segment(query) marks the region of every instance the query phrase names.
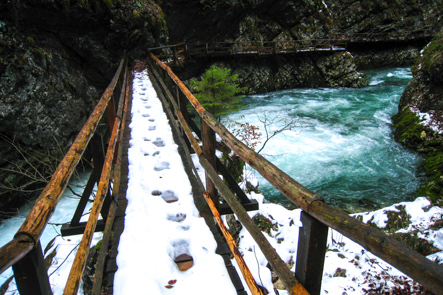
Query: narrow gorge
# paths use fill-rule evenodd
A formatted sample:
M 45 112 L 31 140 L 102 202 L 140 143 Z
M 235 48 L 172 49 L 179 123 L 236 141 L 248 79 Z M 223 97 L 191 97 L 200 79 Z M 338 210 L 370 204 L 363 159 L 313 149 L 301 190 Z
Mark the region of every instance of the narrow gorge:
M 421 56 L 421 51 L 440 30 L 443 5 L 440 1 L 403 0 L 399 1 L 310 0 L 296 1 L 244 0 L 227 1 L 201 0 L 142 1 L 90 0 L 53 1 L 9 0 L 0 4 L 0 206 L 4 208 L 17 205 L 45 185 L 61 156 L 70 145 L 106 86 L 121 56 L 126 52 L 131 60 L 144 60 L 149 48 L 182 42 L 249 41 L 253 42 L 322 39 L 337 37 L 368 36 L 369 40 L 357 39 L 348 42 L 346 52 L 317 53 L 257 58 L 203 58 L 186 61 L 185 67 L 176 70 L 184 81 L 199 76 L 212 64 L 226 66 L 239 75 L 242 86 L 248 86 L 251 94 L 302 87 L 365 87 L 368 83 L 360 71 L 371 68 L 415 65 L 413 69 L 414 77 L 400 101 L 400 114 L 395 118 L 399 141 L 424 152 L 432 158 L 426 169 L 434 172 L 427 190 L 436 203 L 441 195 L 441 167 L 434 163 L 442 163 L 440 134 L 426 126 L 417 125 L 419 117 L 411 115 L 410 108 L 418 115 L 428 113 L 435 119 L 441 111 L 441 39 L 437 39 Z M 405 132 L 404 125 L 413 128 L 415 132 Z M 396 37 L 395 41 L 385 41 L 385 37 Z

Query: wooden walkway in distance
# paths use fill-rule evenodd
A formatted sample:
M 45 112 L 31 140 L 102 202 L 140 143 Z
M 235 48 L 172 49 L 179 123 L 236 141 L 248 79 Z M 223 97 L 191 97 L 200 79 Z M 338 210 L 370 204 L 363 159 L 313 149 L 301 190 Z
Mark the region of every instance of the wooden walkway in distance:
M 156 56 L 167 63 L 174 62 L 176 65 L 181 60 L 188 57 L 221 56 L 262 56 L 288 54 L 306 53 L 315 52 L 342 51 L 347 50 L 348 43 L 354 43 L 401 42 L 421 39 L 432 38 L 436 33 L 431 30 L 418 30 L 410 31 L 398 32 L 394 34 L 384 33 L 357 33 L 350 35 L 331 34 L 327 39 L 282 40 L 280 41 L 248 41 L 226 42 L 214 42 L 182 43 L 153 48 L 149 48 L 150 51 L 156 54 Z

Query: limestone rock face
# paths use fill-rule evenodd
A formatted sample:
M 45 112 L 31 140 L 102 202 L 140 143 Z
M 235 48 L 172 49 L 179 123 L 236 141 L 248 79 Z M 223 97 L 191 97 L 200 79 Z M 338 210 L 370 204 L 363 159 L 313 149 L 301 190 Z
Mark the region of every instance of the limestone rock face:
M 443 99 L 443 38 L 441 32 L 425 48 L 422 52 L 416 63 L 412 68 L 413 77 L 404 91 L 401 97 L 398 114 L 394 116 L 395 132 L 396 139 L 407 146 L 424 154 L 425 158 L 424 169 L 430 181 L 419 190 L 419 194 L 429 197 L 435 203 L 442 205 L 443 185 Z
M 359 88 L 363 87 L 368 85 L 366 81 L 358 71 L 357 73 L 357 67 L 352 56 L 349 52 L 341 52 L 339 53 L 332 54 L 319 59 L 317 62 L 317 66 L 323 75 L 326 81 L 330 87 L 341 87 L 339 86 Z
M 145 2 L 134 11 L 135 2 L 106 1 L 23 1 L 1 1 L 0 6 L 0 206 L 8 203 L 18 195 L 23 197 L 46 183 L 60 160 L 75 138 L 113 76 L 124 51 L 127 50 L 131 60 L 145 56 L 147 47 L 166 41 L 167 36 L 163 12 L 154 2 Z

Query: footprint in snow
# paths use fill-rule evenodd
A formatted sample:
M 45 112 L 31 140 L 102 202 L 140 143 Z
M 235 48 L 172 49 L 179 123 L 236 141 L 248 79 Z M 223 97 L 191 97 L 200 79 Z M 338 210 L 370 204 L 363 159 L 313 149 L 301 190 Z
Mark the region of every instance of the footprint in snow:
M 169 190 L 162 192 L 158 190 L 155 190 L 150 193 L 154 196 L 161 196 L 164 200 L 164 201 L 168 203 L 172 203 L 178 201 L 179 199 L 175 194 L 173 191 Z M 186 214 L 183 219 L 186 218 Z
M 148 129 L 150 131 L 154 131 L 156 128 L 156 126 L 149 126 Z
M 158 147 L 164 147 L 165 145 L 164 141 L 160 138 L 157 138 L 154 142 L 153 140 L 153 144 L 157 146 Z
M 181 222 L 185 220 L 186 218 L 186 214 L 184 213 L 178 213 L 174 215 L 171 214 L 167 216 L 167 219 L 173 221 L 177 222 Z
M 187 253 L 190 253 L 189 248 L 189 241 L 185 240 L 181 239 L 183 240 L 177 240 L 172 242 L 171 244 L 174 249 L 173 254 L 173 256 L 170 255 L 174 260 L 178 267 L 180 271 L 185 271 L 192 267 L 193 265 L 193 260 L 192 256 Z
M 170 163 L 165 161 L 161 162 L 160 162 L 155 165 L 154 168 L 155 171 L 161 171 L 167 169 L 169 169 Z
M 146 117 L 144 118 L 149 117 L 151 116 L 148 114 L 142 114 L 142 117 Z

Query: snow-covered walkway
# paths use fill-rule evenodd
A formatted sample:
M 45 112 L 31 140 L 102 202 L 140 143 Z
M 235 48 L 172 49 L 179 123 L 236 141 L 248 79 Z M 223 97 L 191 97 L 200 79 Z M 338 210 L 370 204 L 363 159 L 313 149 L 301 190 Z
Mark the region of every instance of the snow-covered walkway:
M 129 167 L 125 228 L 121 236 L 117 259 L 118 268 L 114 281 L 114 295 L 147 294 L 151 295 L 164 294 L 192 295 L 197 294 L 237 294 L 224 265 L 223 259 L 214 252 L 217 246 L 209 229 L 194 205 L 191 189 L 167 119 L 146 72 L 136 75 L 134 85 L 130 147 L 128 151 Z M 398 294 L 405 290 L 419 295 L 423 288 L 402 273 L 334 230 L 330 229 L 323 273 L 321 295 L 384 293 Z M 417 232 L 416 236 L 420 242 L 435 246 L 435 253 L 426 257 L 443 265 L 443 229 L 442 225 L 443 208 L 431 205 L 427 198 L 421 197 L 411 202 L 404 202 L 371 212 L 360 213 L 363 222 L 370 222 L 384 229 L 388 223 L 388 216 L 398 214 L 399 218 L 405 218 L 403 227 L 395 233 Z M 291 271 L 295 271 L 299 227 L 301 226 L 299 209 L 289 210 L 277 204 L 265 203 L 263 195 L 251 193 L 249 197 L 259 200 L 260 210 L 249 212 L 251 217 L 259 213 L 274 225 L 264 234 L 283 260 L 288 263 Z M 47 251 L 48 256 L 55 255 L 48 271 L 53 295 L 62 295 L 81 235 L 66 237 L 57 236 Z M 273 285 L 269 264 L 249 233 L 243 228 L 240 233 L 239 249 L 257 283 L 265 287 L 271 295 L 288 295 L 278 281 Z M 67 222 L 72 215 L 64 213 L 75 208 L 77 200 L 68 196 L 69 191 L 57 208 L 62 214 L 51 219 L 53 229 L 60 230 L 54 225 Z M 181 272 L 173 260 L 183 253 L 193 257 L 193 267 Z M 17 294 L 17 289 L 13 281 L 6 294 Z M 92 246 L 102 238 L 102 233 L 95 233 Z M 250 181 L 257 180 L 251 175 L 246 175 Z M 197 170 L 203 171 L 194 158 Z M 86 221 L 89 216 L 84 216 L 81 221 Z M 18 230 L 12 229 L 11 236 Z M 82 288 L 78 294 L 84 294 Z M 6 279 L 10 274 L 4 274 Z
M 132 118 L 130 146 L 128 150 L 129 174 L 128 173 L 127 205 L 124 230 L 120 238 L 117 260 L 118 269 L 115 275 L 114 288 L 114 295 L 139 294 L 237 294 L 230 279 L 221 256 L 215 253 L 217 245 L 203 218 L 199 218 L 199 213 L 194 204 L 189 181 L 173 138 L 169 123 L 147 73 L 136 73 L 133 84 Z M 184 253 L 193 257 L 193 266 L 184 272 L 179 269 L 174 259 Z

